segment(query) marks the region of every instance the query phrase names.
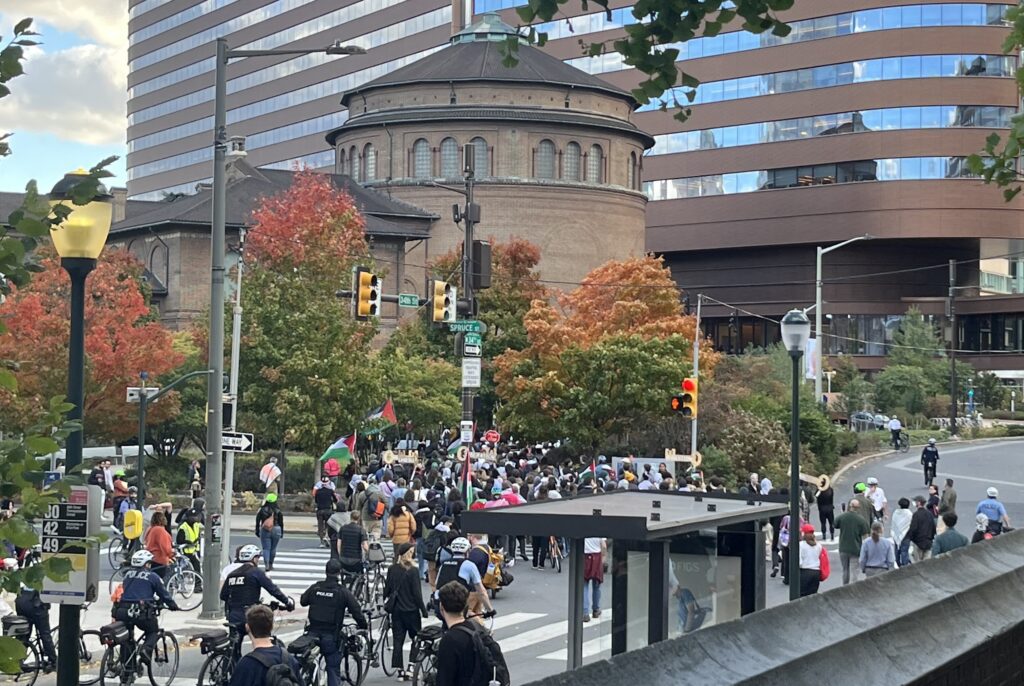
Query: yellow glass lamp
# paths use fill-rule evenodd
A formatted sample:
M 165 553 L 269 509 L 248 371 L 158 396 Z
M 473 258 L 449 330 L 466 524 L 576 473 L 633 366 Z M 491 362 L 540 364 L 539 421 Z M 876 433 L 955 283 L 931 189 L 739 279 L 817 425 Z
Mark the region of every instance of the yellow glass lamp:
M 56 229 L 50 232 L 56 250 L 61 258 L 76 258 L 97 259 L 102 251 L 109 233 L 112 220 L 113 197 L 101 183 L 98 187 L 97 193 L 92 201 L 84 205 L 74 205 L 71 201 L 71 189 L 89 174 L 81 168 L 67 174 L 53 188 L 49 196 L 51 206 L 64 203 L 73 210 L 66 220 Z

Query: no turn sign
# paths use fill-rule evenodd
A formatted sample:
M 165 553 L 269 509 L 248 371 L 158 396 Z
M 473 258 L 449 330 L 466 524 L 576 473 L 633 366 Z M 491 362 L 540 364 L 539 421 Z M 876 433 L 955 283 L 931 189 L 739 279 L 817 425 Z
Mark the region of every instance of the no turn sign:
M 490 443 L 495 444 L 500 440 L 500 435 L 497 431 L 492 429 L 487 431 L 484 435 L 484 440 Z

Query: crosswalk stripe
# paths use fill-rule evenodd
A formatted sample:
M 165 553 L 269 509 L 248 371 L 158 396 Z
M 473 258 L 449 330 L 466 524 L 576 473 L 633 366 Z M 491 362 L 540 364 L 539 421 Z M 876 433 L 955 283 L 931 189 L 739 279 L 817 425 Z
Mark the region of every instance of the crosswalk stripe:
M 611 636 L 608 632 L 594 639 L 583 642 L 583 658 L 587 658 L 606 653 L 610 653 L 611 647 Z M 551 660 L 556 660 L 564 662 L 567 660 L 567 648 L 560 649 L 540 656 L 536 659 Z
M 540 642 L 567 636 L 568 621 L 560 621 L 507 638 L 499 641 L 504 654 L 525 648 Z M 587 626 L 594 626 L 610 620 L 610 612 L 590 622 Z

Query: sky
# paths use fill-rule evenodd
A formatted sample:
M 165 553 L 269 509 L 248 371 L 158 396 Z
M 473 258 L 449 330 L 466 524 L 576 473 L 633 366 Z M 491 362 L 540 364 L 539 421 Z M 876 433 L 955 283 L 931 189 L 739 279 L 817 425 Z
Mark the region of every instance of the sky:
M 11 156 L 0 158 L 0 191 L 21 191 L 29 180 L 34 178 L 45 193 L 68 171 L 90 167 L 113 154 L 121 158 L 108 168 L 116 175 L 107 181 L 107 186 L 125 186 L 125 155 L 128 3 L 124 0 L 1 0 L 0 5 L 0 39 L 5 46 L 11 38 L 14 25 L 23 18 L 32 17 L 40 46 L 26 49 L 25 74 L 7 83 L 13 93 L 0 100 L 0 133 L 10 133 Z

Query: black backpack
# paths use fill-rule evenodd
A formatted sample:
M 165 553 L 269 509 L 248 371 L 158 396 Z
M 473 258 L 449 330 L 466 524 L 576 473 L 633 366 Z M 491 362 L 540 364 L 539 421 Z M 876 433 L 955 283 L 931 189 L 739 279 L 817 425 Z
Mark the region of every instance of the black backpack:
M 264 680 L 264 686 L 303 686 L 296 677 L 289 663 L 288 656 L 284 648 L 279 648 L 280 654 L 278 662 L 271 662 L 272 658 L 268 656 L 254 652 L 249 654 L 263 665 L 267 670 Z
M 456 630 L 460 629 L 471 636 L 473 642 L 475 657 L 472 676 L 469 682 L 470 686 L 489 686 L 492 679 L 502 686 L 511 686 L 510 674 L 502 652 L 498 644 L 489 632 L 478 626 L 469 626 L 474 624 L 473 620 L 467 620 L 455 626 Z
M 425 559 L 430 560 L 435 560 L 438 553 L 443 545 L 446 533 L 433 529 L 427 533 L 424 545 L 425 549 L 424 554 Z

